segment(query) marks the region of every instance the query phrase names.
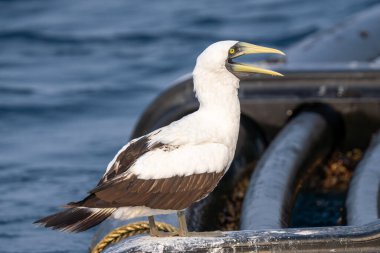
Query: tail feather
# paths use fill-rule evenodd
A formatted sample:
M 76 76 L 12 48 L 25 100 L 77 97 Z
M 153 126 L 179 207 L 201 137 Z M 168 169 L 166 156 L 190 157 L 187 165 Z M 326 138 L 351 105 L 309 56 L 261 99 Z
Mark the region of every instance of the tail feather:
M 99 224 L 111 215 L 116 209 L 114 208 L 95 208 L 75 207 L 71 207 L 63 211 L 43 218 L 34 222 L 36 224 L 41 224 L 42 226 L 69 232 L 81 232 Z

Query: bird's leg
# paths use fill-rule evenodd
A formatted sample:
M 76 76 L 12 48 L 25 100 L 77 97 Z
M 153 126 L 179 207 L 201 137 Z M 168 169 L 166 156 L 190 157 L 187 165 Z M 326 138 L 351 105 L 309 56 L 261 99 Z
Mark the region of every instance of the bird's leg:
M 179 224 L 179 229 L 178 234 L 179 236 L 188 237 L 218 237 L 223 236 L 222 232 L 220 231 L 200 232 L 189 232 L 187 228 L 186 218 L 185 215 L 185 211 L 181 210 L 183 211 L 178 211 L 177 213 Z
M 182 211 L 178 211 L 177 213 L 179 224 L 179 228 L 178 235 L 181 236 L 188 236 L 189 233 L 188 232 L 186 220 L 185 213 L 185 211 L 181 210 Z
M 148 216 L 150 231 L 150 235 L 153 236 L 157 237 L 159 233 L 158 232 L 158 231 L 157 227 L 155 223 L 154 216 Z
M 175 232 L 167 232 L 159 231 L 156 225 L 155 221 L 154 216 L 148 216 L 149 225 L 150 231 L 150 235 L 156 237 L 167 237 L 176 236 L 179 235 Z

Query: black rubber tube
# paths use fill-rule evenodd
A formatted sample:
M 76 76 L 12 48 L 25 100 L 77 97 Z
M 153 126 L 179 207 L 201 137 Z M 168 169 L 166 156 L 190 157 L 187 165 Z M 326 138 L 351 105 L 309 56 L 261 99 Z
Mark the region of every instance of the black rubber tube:
M 347 210 L 347 221 L 348 225 L 363 225 L 374 221 L 380 218 L 380 133 L 373 137 L 372 141 L 363 158 L 358 165 L 351 181 L 346 204 Z
M 271 143 L 258 163 L 251 178 L 250 184 L 245 196 L 242 210 L 240 228 L 244 230 L 269 229 L 287 227 L 290 216 L 290 209 L 292 205 L 297 175 L 304 169 L 320 158 L 326 156 L 333 146 L 333 129 L 328 122 L 328 118 L 317 112 L 303 111 L 293 118 L 281 131 Z

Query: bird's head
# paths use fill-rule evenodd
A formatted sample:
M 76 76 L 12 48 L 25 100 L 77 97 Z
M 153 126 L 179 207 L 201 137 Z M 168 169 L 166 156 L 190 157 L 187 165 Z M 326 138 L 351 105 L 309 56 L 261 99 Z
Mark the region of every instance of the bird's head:
M 205 70 L 209 72 L 216 72 L 216 73 L 227 70 L 235 75 L 238 73 L 254 73 L 271 75 L 276 76 L 283 76 L 280 73 L 255 66 L 250 65 L 236 62 L 233 60 L 236 58 L 243 55 L 254 54 L 267 53 L 285 55 L 284 53 L 279 50 L 255 45 L 243 42 L 233 41 L 220 41 L 211 45 L 207 48 L 198 56 L 197 61 L 197 65 L 196 69 L 201 70 L 199 69 Z

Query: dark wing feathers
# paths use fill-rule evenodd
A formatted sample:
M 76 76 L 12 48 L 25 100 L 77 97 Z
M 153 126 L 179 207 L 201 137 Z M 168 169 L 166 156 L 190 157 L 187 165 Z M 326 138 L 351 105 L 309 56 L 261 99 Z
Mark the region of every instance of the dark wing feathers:
M 167 209 L 180 210 L 188 207 L 192 203 L 201 199 L 208 195 L 215 187 L 223 175 L 225 171 L 219 172 L 196 174 L 185 176 L 176 176 L 168 178 L 158 179 L 147 179 L 149 180 L 140 179 L 133 175 L 126 178 L 98 191 L 93 191 L 85 200 L 78 202 L 68 204 L 71 206 L 79 206 L 99 208 L 111 208 L 127 206 L 144 206 L 156 209 Z
M 64 231 L 71 232 L 81 232 L 86 230 L 98 224 L 110 216 L 116 209 L 114 208 L 108 208 L 97 210 L 86 208 L 70 207 L 70 208 L 52 215 L 43 218 L 33 223 L 44 225 L 43 226 Z
M 133 142 L 131 142 L 127 148 L 118 154 L 111 168 L 107 171 L 98 184 L 98 186 L 104 184 L 104 183 L 113 179 L 121 174 L 125 172 L 135 163 L 137 159 L 143 155 L 148 152 L 164 146 L 164 144 L 159 142 L 153 143 L 149 146 L 149 135 L 140 138 Z
M 124 150 L 118 154 L 112 166 L 101 179 L 96 188 L 91 191 L 89 196 L 81 201 L 69 203 L 64 211 L 43 218 L 35 222 L 41 224 L 46 227 L 72 232 L 80 232 L 88 229 L 98 224 L 110 216 L 118 207 L 139 206 L 144 206 L 156 209 L 165 209 L 180 210 L 186 208 L 195 202 L 207 196 L 215 187 L 223 175 L 225 171 L 209 173 L 196 174 L 185 176 L 174 176 L 169 178 L 155 179 L 140 179 L 135 175 L 131 173 L 125 173 L 136 161 L 140 157 L 148 152 L 159 148 L 166 152 L 169 152 L 180 147 L 161 143 L 150 143 L 149 136 L 144 136 L 133 142 Z

